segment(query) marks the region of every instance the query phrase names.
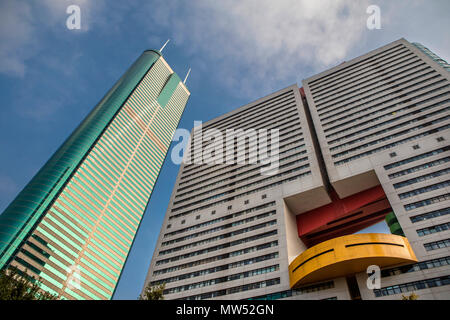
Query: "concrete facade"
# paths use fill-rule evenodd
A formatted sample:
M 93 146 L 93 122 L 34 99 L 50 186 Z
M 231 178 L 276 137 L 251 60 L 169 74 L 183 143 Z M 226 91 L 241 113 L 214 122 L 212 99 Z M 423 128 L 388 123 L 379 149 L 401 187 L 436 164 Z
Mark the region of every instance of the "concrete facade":
M 449 220 L 449 175 L 448 164 L 450 152 L 449 144 L 450 138 L 450 74 L 443 65 L 434 60 L 417 46 L 401 39 L 303 81 L 303 85 L 330 181 L 334 188 L 342 198 L 378 184 L 382 186 L 401 227 L 420 262 L 444 258 L 448 259 L 450 249 L 444 245 L 450 234 L 446 227 Z M 411 272 L 381 278 L 381 288 L 450 275 L 448 264 L 421 271 Z M 448 286 L 438 286 L 430 289 L 414 290 L 421 299 L 450 299 L 450 290 Z M 366 287 L 367 274 L 359 274 L 357 278 L 363 299 L 375 299 L 374 292 Z M 440 215 L 417 222 L 413 217 L 436 211 Z M 443 240 L 442 248 L 427 251 L 424 245 Z M 419 237 L 420 229 L 441 226 L 442 231 L 432 230 Z M 401 297 L 401 292 L 376 298 L 397 299 Z
M 361 299 L 400 299 L 402 294 L 414 292 L 422 299 L 450 299 L 449 279 L 449 214 L 450 192 L 448 162 L 450 158 L 450 101 L 450 77 L 446 67 L 418 46 L 401 39 L 303 81 L 305 96 L 303 100 L 296 84 L 205 123 L 202 129 L 259 128 L 279 128 L 280 161 L 278 174 L 271 176 L 258 175 L 261 164 L 235 165 L 181 165 L 145 283 L 157 284 L 166 283 L 165 299 L 352 299 L 347 278 L 328 279 L 291 290 L 289 284 L 288 265 L 307 248 L 298 236 L 296 216 L 330 203 L 329 189 L 334 189 L 341 199 L 376 186 L 381 185 L 404 233 L 422 266 L 411 266 L 418 270 L 407 272 L 403 269 L 389 268 L 382 271 L 381 290 L 375 291 L 367 289 L 367 273 L 355 274 Z M 396 285 L 411 286 L 402 292 Z M 426 269 L 423 262 L 429 262 Z

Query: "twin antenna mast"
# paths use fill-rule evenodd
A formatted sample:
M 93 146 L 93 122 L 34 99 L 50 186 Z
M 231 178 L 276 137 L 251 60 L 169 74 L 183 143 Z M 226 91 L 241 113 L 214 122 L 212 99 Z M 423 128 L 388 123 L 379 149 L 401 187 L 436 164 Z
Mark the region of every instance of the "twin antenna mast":
M 191 69 L 190 67 L 183 82 L 183 84 L 186 84 L 186 82 L 191 71 Z M 170 40 L 169 38 L 164 44 L 159 51 L 162 52 L 163 50 L 169 42 Z

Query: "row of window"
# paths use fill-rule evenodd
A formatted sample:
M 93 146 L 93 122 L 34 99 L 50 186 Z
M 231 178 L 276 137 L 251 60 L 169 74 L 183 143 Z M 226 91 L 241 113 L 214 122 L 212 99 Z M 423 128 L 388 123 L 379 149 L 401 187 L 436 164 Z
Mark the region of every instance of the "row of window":
M 260 167 L 255 168 L 255 165 L 248 164 L 243 166 L 237 167 L 237 163 L 232 165 L 223 165 L 218 169 L 197 176 L 188 181 L 180 182 L 179 186 L 186 184 L 190 184 L 189 185 L 177 189 L 177 193 L 183 190 L 192 188 L 193 186 L 200 185 L 205 182 L 208 182 L 216 178 L 227 175 L 235 173 L 241 170 L 247 169 L 252 166 L 252 169 L 246 171 L 239 174 L 239 175 L 243 175 L 254 171 L 260 169 Z M 283 146 L 281 149 L 285 147 L 292 147 L 284 151 L 279 152 L 279 156 L 289 153 L 293 153 L 305 147 L 305 144 L 297 145 L 305 139 L 301 138 L 288 145 Z M 219 180 L 210 185 L 213 185 L 224 182 L 233 178 L 232 176 L 225 179 Z M 303 150 L 294 154 L 296 155 L 301 155 L 306 153 L 306 150 Z M 258 160 L 257 164 L 263 161 Z M 202 180 L 197 180 L 201 178 L 205 178 Z M 215 174 L 214 176 L 210 176 L 211 174 Z M 215 173 L 220 172 L 219 175 Z M 291 146 L 296 145 L 295 147 Z
M 281 153 L 280 150 L 284 149 L 284 145 L 278 149 L 272 151 L 269 145 L 263 157 L 255 153 L 250 159 L 248 152 L 240 158 L 236 156 L 232 159 L 228 160 L 224 158 L 222 163 L 209 164 L 205 165 L 197 166 L 198 171 L 194 173 L 182 177 L 181 180 L 186 179 L 186 177 L 192 177 L 187 183 L 189 183 L 188 187 L 192 187 L 195 183 L 199 183 L 209 181 L 213 178 L 219 177 L 229 173 L 232 173 L 238 170 L 243 170 L 249 168 L 249 167 L 254 168 L 259 165 L 262 169 L 274 156 L 278 159 Z M 294 131 L 286 133 L 290 136 L 279 141 L 281 142 L 288 141 L 294 138 L 298 138 L 301 134 Z M 297 150 L 298 150 L 298 147 L 290 148 L 290 151 L 283 152 L 283 154 Z M 206 176 L 208 178 L 201 181 L 193 181 Z M 218 172 L 221 174 L 217 174 L 211 178 L 211 174 L 214 174 Z M 232 167 L 239 165 L 238 169 Z M 302 141 L 304 139 L 297 139 L 298 141 Z M 233 163 L 226 163 L 231 160 Z M 186 184 L 185 180 L 184 182 L 179 184 Z
M 425 236 L 431 234 L 448 230 L 450 227 L 450 222 L 442 224 L 439 225 L 433 226 L 432 226 L 424 228 L 417 230 L 417 234 L 420 236 Z
M 439 277 L 431 279 L 417 281 L 398 285 L 391 286 L 379 289 L 375 289 L 374 292 L 375 296 L 378 297 L 391 295 L 403 293 L 430 288 L 444 286 L 450 284 L 450 276 L 442 276 L 444 277 Z
M 175 265 L 175 266 L 154 271 L 153 274 L 155 276 L 189 268 L 222 260 L 250 253 L 255 252 L 269 248 L 278 246 L 278 241 L 272 241 L 258 245 L 249 247 L 242 249 L 219 255 L 206 258 L 194 261 L 187 263 Z
M 446 207 L 448 208 L 445 208 L 429 212 L 422 214 L 417 215 L 410 217 L 411 222 L 414 223 L 415 223 L 438 217 L 450 214 L 450 207 Z
M 429 198 L 429 199 L 419 201 L 405 205 L 404 206 L 405 210 L 408 211 L 425 206 L 431 205 L 437 203 L 445 201 L 450 200 L 450 194 L 443 194 L 445 195 L 441 195 Z
M 232 197 L 214 202 L 200 207 L 198 208 L 189 210 L 178 214 L 172 215 L 169 218 L 169 220 L 203 210 L 217 205 L 231 201 L 235 199 L 239 198 L 258 192 L 269 189 L 282 184 L 296 180 L 306 176 L 311 175 L 311 171 L 307 171 L 298 175 L 282 180 L 276 182 L 259 188 L 254 189 Z M 172 209 L 171 212 L 173 212 L 182 209 L 182 208 Z
M 279 264 L 271 266 L 234 274 L 218 278 L 203 281 L 189 284 L 181 286 L 171 288 L 164 290 L 164 294 L 170 294 L 177 293 L 189 290 L 192 290 L 218 284 L 245 278 L 256 276 L 263 274 L 274 272 L 279 270 Z
M 334 104 L 331 104 L 327 107 L 334 107 L 332 108 L 320 113 L 319 116 L 322 120 L 324 115 L 334 112 L 338 111 L 339 112 L 330 115 L 325 118 L 329 118 L 343 113 L 356 108 L 367 103 L 372 103 L 388 97 L 393 97 L 399 93 L 416 85 L 411 85 L 402 89 L 394 91 L 390 93 L 379 96 L 374 99 L 374 96 L 378 93 L 367 94 L 364 96 L 361 94 L 356 94 L 351 97 L 345 99 L 341 98 L 340 101 L 338 100 L 333 101 Z M 399 64 L 397 68 L 391 70 L 392 75 L 396 74 L 395 71 L 398 71 L 397 74 L 401 74 L 408 71 L 413 70 L 419 72 L 427 69 L 426 64 L 422 62 L 418 59 L 417 59 L 407 63 L 404 62 Z M 395 88 L 400 85 L 395 85 L 390 88 Z M 381 94 L 387 90 L 380 90 Z M 387 77 L 386 80 L 391 78 Z M 340 105 L 340 103 L 344 103 Z
M 444 239 L 446 240 L 441 240 L 428 243 L 424 244 L 426 251 L 431 251 L 440 249 L 448 247 L 450 247 L 450 239 Z
M 332 127 L 329 127 L 323 131 L 327 132 L 338 128 L 339 130 L 326 135 L 327 139 L 348 131 L 353 131 L 355 127 L 354 126 L 355 121 L 359 121 L 366 118 L 388 111 L 388 112 L 372 119 L 365 120 L 357 125 L 362 126 L 396 114 L 397 113 L 419 107 L 432 101 L 449 96 L 449 92 L 444 92 L 424 99 L 424 95 L 418 95 L 414 97 L 407 95 L 401 95 L 405 99 L 402 101 L 398 101 L 399 99 L 386 101 L 377 105 L 374 107 L 385 106 L 379 109 L 377 109 L 370 107 L 353 112 L 350 117 L 342 118 L 346 120 Z M 426 93 L 429 95 L 437 91 L 443 90 L 441 87 Z M 328 123 L 329 125 L 343 119 L 337 119 Z M 411 102 L 418 99 L 423 99 L 419 102 L 411 104 Z M 392 109 L 401 105 L 400 109 Z M 363 114 L 356 118 L 351 118 L 361 114 Z M 423 107 L 424 109 L 429 107 Z M 347 125 L 350 126 L 343 127 Z M 336 140 L 332 140 L 330 142 L 334 141 Z
M 381 130 L 371 133 L 350 141 L 341 144 L 330 148 L 330 151 L 333 151 L 342 149 L 345 147 L 358 143 L 374 137 L 383 135 L 385 133 L 393 131 L 401 128 L 406 127 L 417 122 L 421 122 L 428 118 L 431 118 L 437 115 L 450 111 L 450 107 L 440 109 L 430 113 L 413 118 L 409 120 Z M 339 155 L 347 154 L 347 153 L 379 143 L 416 130 L 421 126 L 416 127 L 401 131 L 391 136 L 369 142 L 356 148 L 350 149 L 343 152 L 339 153 Z M 392 122 L 396 121 L 401 117 L 398 117 L 393 119 L 379 124 L 373 127 L 380 127 Z M 361 132 L 365 133 L 374 128 L 367 128 Z M 448 117 L 444 117 L 442 121 L 448 119 Z
M 373 73 L 371 74 L 365 73 L 364 77 L 360 78 L 364 81 L 358 84 L 352 83 L 350 87 L 344 90 L 334 91 L 338 93 L 328 96 L 331 97 L 333 96 L 339 99 L 333 101 L 333 106 L 340 103 L 345 102 L 357 96 L 360 96 L 365 98 L 376 95 L 378 93 L 386 90 L 386 86 L 390 85 L 414 73 L 414 71 L 407 75 L 388 82 L 387 80 L 393 79 L 397 75 L 403 75 L 415 67 L 407 68 L 405 71 L 405 66 L 409 66 L 411 63 L 419 61 L 416 57 L 414 60 L 410 59 L 414 55 L 407 53 L 401 60 L 397 58 L 396 61 L 390 61 L 389 67 L 396 67 L 388 71 L 381 75 L 377 73 Z M 326 104 L 332 100 L 324 101 L 321 105 Z M 357 94 L 350 97 L 348 95 L 356 92 Z M 322 100 L 322 98 L 316 98 L 316 102 Z M 325 108 L 320 108 L 327 110 L 326 106 Z M 406 62 L 411 62 L 407 64 Z
M 324 77 L 329 79 L 325 81 L 317 87 L 315 83 L 317 79 L 309 83 L 312 92 L 316 97 L 328 92 L 333 92 L 337 90 L 346 90 L 345 87 L 350 88 L 355 81 L 360 80 L 361 83 L 364 78 L 360 75 L 367 75 L 368 69 L 373 74 L 377 69 L 378 66 L 386 60 L 391 61 L 396 58 L 411 54 L 409 50 L 402 46 L 397 46 L 393 48 L 365 59 L 355 64 L 348 66 L 329 75 Z M 329 85 L 326 87 L 321 89 L 324 85 Z M 320 94 L 319 93 L 325 90 L 326 91 Z M 340 83 L 336 81 L 341 80 Z
M 174 205 L 181 203 L 185 201 L 191 200 L 200 196 L 205 195 L 216 192 L 223 189 L 261 176 L 261 173 L 258 173 L 251 176 L 248 176 L 240 180 L 236 180 L 237 177 L 245 175 L 255 171 L 259 171 L 263 170 L 263 168 L 272 166 L 269 162 L 267 165 L 265 165 L 251 169 L 242 173 L 233 175 L 233 176 L 192 190 L 179 194 L 177 194 L 175 198 L 185 197 L 191 194 L 198 193 L 194 195 L 189 198 L 183 199 L 173 202 Z M 288 166 L 308 160 L 307 156 L 290 162 L 279 166 L 278 167 L 279 170 Z M 279 160 L 279 163 L 283 163 L 299 156 L 298 154 L 295 154 Z M 230 184 L 221 186 L 216 188 L 211 188 L 212 186 L 223 183 L 228 180 L 233 180 Z M 207 189 L 208 191 L 197 193 L 197 192 Z
M 329 126 L 343 120 L 347 120 L 360 114 L 364 114 L 365 116 L 357 119 L 357 120 L 365 118 L 367 112 L 381 106 L 386 106 L 368 115 L 372 115 L 396 106 L 402 103 L 412 101 L 409 99 L 405 99 L 405 101 L 397 101 L 403 98 L 409 97 L 414 100 L 422 97 L 424 95 L 411 97 L 411 95 L 416 95 L 418 90 L 423 90 L 443 81 L 442 80 L 430 85 L 426 85 L 422 82 L 410 85 L 392 92 L 386 93 L 375 98 L 371 95 L 363 99 L 353 101 L 342 106 L 347 108 L 343 110 L 340 108 L 336 108 L 339 112 L 321 118 L 324 127 L 328 127 L 326 131 L 336 128 L 336 126 L 332 127 Z M 429 77 L 425 81 L 436 79 L 443 76 L 438 75 L 433 76 L 436 72 L 424 64 L 420 64 L 421 68 L 414 66 L 408 69 L 418 74 L 422 72 L 422 74 L 396 85 L 392 85 L 390 89 L 396 88 L 401 85 L 405 85 L 418 79 Z M 399 79 L 411 76 L 406 74 L 404 77 L 398 78 Z M 399 95 L 398 94 L 403 92 L 408 89 L 409 91 Z M 383 93 L 387 90 L 383 90 L 377 94 Z M 341 125 L 348 123 L 348 121 L 340 124 Z M 370 98 L 373 98 L 367 102 L 366 100 Z M 353 110 L 354 110 L 354 113 L 348 113 Z M 398 95 L 395 99 L 391 98 Z M 355 118 L 350 120 L 355 121 Z
M 366 70 L 353 79 L 349 88 L 355 88 L 357 89 L 366 87 L 366 82 L 368 81 L 381 79 L 380 73 L 388 75 L 398 70 L 408 70 L 408 67 L 415 64 L 422 64 L 420 60 L 408 52 L 389 59 L 387 64 L 380 66 L 379 64 L 370 71 Z M 333 86 L 336 93 L 332 96 L 336 97 L 337 99 L 325 101 L 317 105 L 317 109 L 324 114 L 331 112 L 330 107 L 332 107 L 339 103 L 346 102 L 358 96 L 358 94 L 351 96 L 345 95 L 344 98 L 338 99 L 343 95 L 339 92 L 346 92 L 337 83 Z M 349 91 L 349 92 L 352 93 L 358 90 Z M 350 85 L 348 81 L 346 85 Z M 317 97 L 316 93 L 314 96 Z
M 419 134 L 408 137 L 374 149 L 355 155 L 345 159 L 334 162 L 335 165 L 341 165 L 362 157 L 364 157 L 383 150 L 389 149 L 398 145 L 400 145 L 408 142 L 414 140 L 442 131 L 446 130 L 446 129 L 450 128 L 450 124 L 448 124 L 443 126 L 426 131 Z M 416 129 L 432 125 L 436 122 L 440 122 L 444 119 L 439 119 L 436 121 L 432 121 L 426 124 L 417 127 Z
M 369 130 L 373 130 L 377 128 L 382 127 L 391 123 L 396 122 L 404 118 L 415 116 L 414 120 L 418 121 L 417 118 L 417 114 L 433 108 L 447 104 L 450 102 L 450 98 L 445 100 L 441 101 L 422 108 L 413 110 L 412 112 L 408 113 L 398 116 L 397 113 L 406 110 L 413 108 L 411 105 L 401 108 L 397 110 L 391 110 L 387 113 L 377 117 L 369 120 L 364 123 L 358 123 L 358 127 L 361 127 L 367 124 L 373 123 L 384 118 L 391 117 L 391 119 L 360 130 L 355 131 L 355 124 L 353 120 L 352 122 L 353 126 L 350 127 L 332 134 L 333 135 L 342 133 L 346 131 L 353 131 L 351 133 L 328 142 L 329 145 L 334 144 L 346 139 L 362 134 L 366 134 Z M 341 148 L 346 145 L 350 145 L 368 138 L 375 134 L 370 135 L 365 135 L 358 139 L 352 140 L 346 143 L 330 148 L 331 151 Z M 396 129 L 414 122 L 406 121 L 395 126 L 394 128 Z M 425 116 L 430 117 L 441 112 L 436 111 Z M 387 131 L 382 130 L 375 133 L 380 134 Z M 433 100 L 439 98 L 436 95 Z M 390 131 L 393 129 L 384 129 Z M 419 103 L 413 106 L 420 105 Z
M 333 281 L 324 282 L 312 285 L 305 286 L 300 288 L 283 291 L 250 298 L 247 300 L 274 300 L 281 299 L 293 296 L 301 295 L 303 294 L 331 289 L 335 287 Z
M 211 133 L 207 135 L 205 134 L 201 135 L 203 131 L 193 131 L 191 143 L 191 161 L 192 161 L 201 154 L 196 151 L 202 151 L 203 154 L 206 149 L 210 149 L 218 143 L 214 137 L 217 130 L 225 131 L 230 130 L 235 130 L 237 141 L 237 143 L 235 138 L 231 143 L 234 144 L 234 148 L 238 148 L 247 143 L 253 142 L 259 140 L 256 134 L 256 130 L 261 129 L 266 129 L 267 131 L 279 128 L 280 132 L 286 130 L 286 128 L 280 128 L 295 121 L 299 128 L 301 130 L 300 121 L 296 107 L 295 100 L 287 104 L 281 105 L 270 114 L 258 113 L 257 112 L 256 117 L 262 117 L 256 122 L 248 122 L 250 119 L 243 125 L 235 125 L 231 128 L 223 128 L 225 129 L 215 128 L 211 132 L 205 131 L 204 133 Z M 183 169 L 183 173 L 187 173 L 193 169 L 188 169 L 195 164 L 187 164 Z M 197 140 L 201 141 L 202 150 L 197 150 L 195 147 Z M 249 128 L 256 135 L 248 136 L 244 135 Z M 267 118 L 271 118 L 269 123 Z
M 213 224 L 237 217 L 254 212 L 255 211 L 264 209 L 275 205 L 275 201 L 274 201 L 267 203 L 254 207 L 227 215 L 221 217 L 216 219 L 211 220 L 188 227 L 164 234 L 164 237 L 172 236 L 178 234 L 186 232 L 191 231 Z M 213 213 L 211 214 L 215 214 L 215 210 L 211 212 Z M 169 228 L 169 225 L 166 227 Z
M 249 107 L 242 111 L 230 116 L 220 120 L 204 126 L 203 128 L 206 129 L 212 127 L 216 128 L 220 128 L 224 124 L 232 122 L 234 125 L 233 121 L 240 121 L 246 117 L 250 114 L 254 113 L 256 110 L 268 112 L 266 110 L 276 106 L 280 101 L 293 98 L 293 91 L 289 89 L 289 91 L 282 93 L 277 96 L 273 97 L 269 100 L 263 101 L 259 103 Z
M 216 236 L 206 239 L 194 242 L 184 245 L 165 250 L 161 250 L 159 253 L 160 256 L 183 250 L 189 249 L 190 248 L 199 246 L 213 242 L 232 237 L 245 233 L 276 225 L 277 221 L 276 219 L 270 221 L 259 224 L 241 229 L 231 232 Z
M 212 174 L 221 171 L 225 169 L 229 169 L 238 164 L 230 165 L 218 164 L 213 166 L 209 165 L 208 168 L 209 169 L 216 167 L 220 167 L 216 169 L 203 174 L 199 174 L 199 172 L 204 171 L 204 168 L 198 172 L 192 173 L 181 177 L 180 180 L 184 180 L 187 178 L 191 178 L 186 181 L 180 181 L 179 185 L 188 184 L 199 183 L 203 183 L 203 182 L 226 174 L 235 171 L 225 171 L 212 177 L 209 176 Z M 293 135 L 279 141 L 280 146 L 280 150 L 291 147 L 293 144 L 298 143 L 304 141 L 304 138 L 299 138 L 299 136 L 302 136 L 302 133 L 295 133 L 294 131 Z M 284 151 L 280 151 L 279 154 L 283 154 L 295 150 L 295 148 L 291 148 Z M 240 170 L 248 168 L 251 164 L 250 163 L 246 165 L 241 167 L 233 170 Z M 195 180 L 206 176 L 209 178 L 200 182 Z M 292 139 L 297 138 L 293 141 L 291 141 L 284 145 L 280 145 L 284 142 Z M 261 164 L 261 161 L 256 162 Z M 305 146 L 303 144 L 299 146 Z
M 161 243 L 161 246 L 165 246 L 176 243 L 184 241 L 202 236 L 208 234 L 231 228 L 239 225 L 251 222 L 265 218 L 276 214 L 276 210 L 271 211 L 267 212 L 261 214 L 244 219 L 239 220 L 223 225 L 213 228 L 209 229 L 199 232 L 190 234 L 182 237 L 167 241 Z
M 400 182 L 393 184 L 393 185 L 395 189 L 402 188 L 402 187 L 417 183 L 433 179 L 440 176 L 444 175 L 450 172 L 450 167 L 445 169 L 444 169 L 433 172 L 428 174 L 413 178 Z
M 308 83 L 309 87 L 311 88 L 311 92 L 317 93 L 329 88 L 329 90 L 335 90 L 339 87 L 336 87 L 336 80 L 348 78 L 350 80 L 354 79 L 349 76 L 362 71 L 366 71 L 367 69 L 374 68 L 379 64 L 379 62 L 394 55 L 397 55 L 408 52 L 410 51 L 400 44 L 384 51 L 363 59 L 356 64 L 350 65 L 335 72 L 316 79 Z
M 426 123 L 422 123 L 414 127 L 409 128 L 375 140 L 357 146 L 338 153 L 333 154 L 332 157 L 335 158 L 340 157 L 365 148 L 390 140 L 394 139 L 412 132 L 414 132 L 432 125 L 437 124 L 442 122 L 446 122 L 450 119 L 450 115 L 430 121 Z M 377 133 L 380 134 L 392 131 L 396 129 L 394 125 L 394 127 L 385 129 Z M 443 113 L 450 110 L 450 107 L 443 109 L 439 110 L 438 113 Z M 420 120 L 418 118 L 408 121 L 408 124 L 412 124 Z M 378 149 L 374 149 L 370 151 L 377 150 Z M 402 139 L 397 142 L 403 141 Z
M 292 110 L 289 114 L 284 114 L 282 118 L 277 118 L 278 120 L 269 124 L 265 122 L 258 127 L 254 126 L 247 129 L 239 128 L 227 129 L 226 133 L 228 134 L 228 130 L 233 130 L 234 134 L 230 136 L 225 136 L 226 139 L 220 135 L 216 138 L 217 131 L 214 131 L 215 136 L 212 136 L 210 141 L 205 141 L 199 140 L 201 145 L 197 146 L 195 139 L 191 143 L 191 148 L 188 150 L 191 162 L 183 167 L 182 176 L 183 178 L 199 168 L 198 163 L 206 154 L 214 153 L 216 147 L 227 151 L 223 152 L 225 157 L 226 152 L 231 153 L 234 155 L 250 150 L 248 148 L 265 147 L 269 148 L 272 142 L 272 138 L 271 131 L 276 129 L 278 138 L 283 137 L 292 133 L 296 130 L 301 131 L 302 127 L 296 110 Z M 267 135 L 258 135 L 258 130 L 265 130 Z M 291 123 L 295 123 L 294 127 Z M 202 149 L 198 150 L 200 146 Z M 281 110 L 276 113 L 281 112 Z
M 227 264 L 210 268 L 188 273 L 154 281 L 151 282 L 151 285 L 158 285 L 164 283 L 169 283 L 174 282 L 206 275 L 218 272 L 235 268 L 252 264 L 273 259 L 277 258 L 279 256 L 278 252 L 268 254 L 248 259 Z
M 343 110 L 339 108 L 335 109 L 339 112 L 329 115 L 321 119 L 325 132 L 328 132 L 344 126 L 352 122 L 359 121 L 387 110 L 391 110 L 396 107 L 405 104 L 410 103 L 415 100 L 421 100 L 417 103 L 423 104 L 429 101 L 437 98 L 429 97 L 433 94 L 446 88 L 445 80 L 438 80 L 441 76 L 437 75 L 425 80 L 427 81 L 434 80 L 431 84 L 422 82 L 411 84 L 395 91 L 388 91 L 388 93 L 380 92 L 378 97 L 373 97 L 364 99 L 356 100 L 349 104 L 347 104 L 349 107 Z M 433 72 L 431 71 L 416 78 L 424 78 L 429 77 Z M 420 72 L 431 70 L 431 68 L 425 66 L 416 71 Z M 389 88 L 392 90 L 400 85 L 396 85 Z M 445 95 L 445 92 L 437 96 L 438 97 Z M 342 128 L 343 132 L 349 128 Z M 342 132 L 339 129 L 336 134 Z M 404 83 L 405 85 L 413 79 Z
M 277 234 L 277 229 L 270 231 L 266 232 L 256 235 L 241 239 L 228 242 L 218 245 L 210 247 L 195 251 L 188 252 L 181 255 L 168 258 L 156 261 L 156 266 L 180 260 L 189 258 L 195 256 L 205 254 L 216 251 L 235 246 L 243 244 L 261 239 L 268 237 L 273 236 Z
M 430 269 L 437 268 L 443 266 L 450 265 L 450 256 L 439 258 L 421 262 L 415 264 L 398 267 L 384 270 L 381 271 L 381 277 L 387 277 L 413 272 Z
M 450 151 L 450 146 L 446 146 L 442 148 L 441 148 L 428 152 L 415 156 L 399 161 L 395 162 L 394 162 L 384 166 L 384 169 L 387 170 L 407 164 L 413 162 L 429 157 L 445 152 Z
M 450 161 L 450 157 L 446 157 L 444 158 L 439 159 L 426 163 L 422 164 L 406 169 L 393 173 L 388 175 L 389 178 L 392 179 L 405 175 L 406 175 L 426 169 L 446 163 Z
M 273 278 L 275 279 L 270 279 L 262 281 L 244 285 L 234 287 L 226 289 L 205 293 L 181 298 L 184 300 L 196 300 L 209 299 L 217 297 L 236 293 L 253 290 L 271 286 L 280 284 L 280 278 Z
M 284 176 L 289 175 L 294 172 L 300 171 L 306 169 L 310 167 L 309 163 L 304 165 L 290 169 L 280 173 L 271 175 L 269 177 L 261 179 L 227 191 L 192 202 L 171 209 L 172 213 L 173 212 L 180 210 L 212 200 L 220 198 L 224 196 L 232 194 L 238 191 L 247 189 L 253 186 L 262 184 L 267 182 Z M 305 158 L 301 158 L 303 159 L 296 160 L 284 165 L 278 166 L 278 168 L 274 168 L 274 170 L 277 170 L 303 162 Z M 261 174 L 257 174 L 253 176 L 235 182 L 238 183 L 245 182 L 253 178 L 259 177 L 263 176 Z M 179 204 L 183 202 L 197 198 L 198 195 L 194 196 L 194 197 L 174 202 L 174 204 Z M 217 188 L 212 191 L 207 191 L 199 195 L 210 193 L 222 188 Z
M 440 189 L 450 186 L 450 180 L 448 180 L 443 182 L 420 188 L 410 191 L 398 194 L 398 195 L 400 199 L 404 199 L 410 197 L 424 193 Z

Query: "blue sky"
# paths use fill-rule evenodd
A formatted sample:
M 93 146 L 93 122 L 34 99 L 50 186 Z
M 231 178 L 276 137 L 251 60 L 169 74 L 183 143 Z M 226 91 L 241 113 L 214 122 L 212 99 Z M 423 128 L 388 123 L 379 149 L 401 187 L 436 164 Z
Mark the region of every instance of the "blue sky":
M 450 1 L 374 1 L 304 0 L 188 1 L 23 0 L 1 0 L 0 8 L 0 213 L 10 202 L 93 107 L 145 49 L 159 49 L 166 39 L 172 39 L 164 51 L 165 58 L 182 79 L 190 66 L 192 71 L 187 84 L 192 94 L 179 127 L 191 130 L 194 120 L 208 120 L 270 93 L 288 86 L 321 71 L 400 38 L 420 42 L 448 61 L 450 56 L 449 18 Z M 164 165 L 115 295 L 115 299 L 136 299 L 141 289 L 177 173 L 178 168 L 168 160 Z M 66 8 L 73 3 L 81 8 L 81 30 L 69 30 L 66 26 Z M 367 14 L 366 9 L 372 3 L 381 8 L 381 30 L 369 30 L 366 26 Z M 370 229 L 375 231 L 386 230 L 382 224 Z

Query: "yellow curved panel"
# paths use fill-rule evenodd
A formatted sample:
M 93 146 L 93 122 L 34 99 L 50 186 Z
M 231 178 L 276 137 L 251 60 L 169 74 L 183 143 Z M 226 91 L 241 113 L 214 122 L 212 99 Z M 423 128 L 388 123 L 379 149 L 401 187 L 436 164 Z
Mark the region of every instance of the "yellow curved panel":
M 339 277 L 365 271 L 369 265 L 377 265 L 380 267 L 384 267 L 417 262 L 417 259 L 407 239 L 400 236 L 389 234 L 367 233 L 369 234 L 354 234 L 340 237 L 325 241 L 314 246 L 308 249 L 295 258 L 289 266 L 290 287 L 294 288 L 300 285 Z

